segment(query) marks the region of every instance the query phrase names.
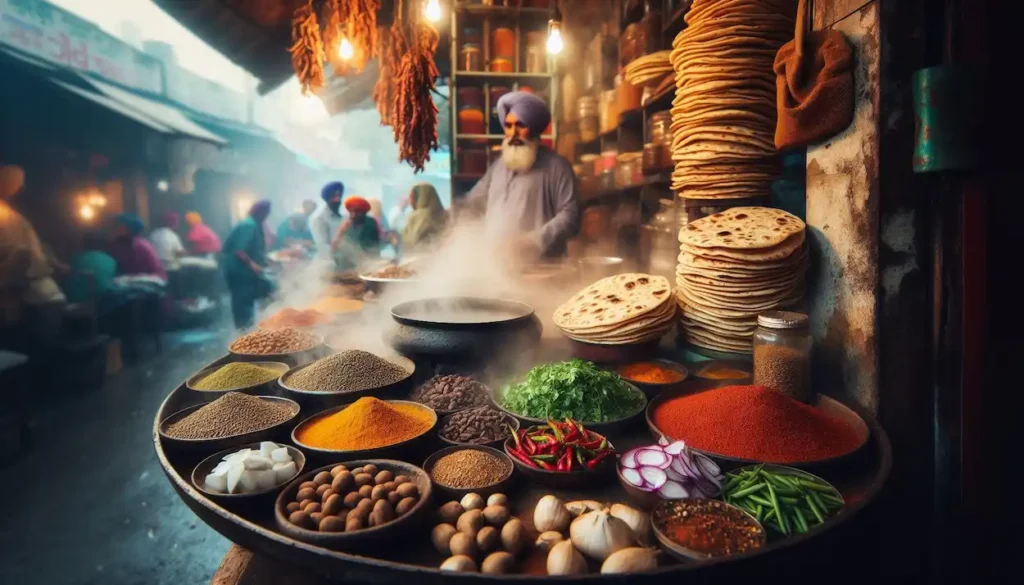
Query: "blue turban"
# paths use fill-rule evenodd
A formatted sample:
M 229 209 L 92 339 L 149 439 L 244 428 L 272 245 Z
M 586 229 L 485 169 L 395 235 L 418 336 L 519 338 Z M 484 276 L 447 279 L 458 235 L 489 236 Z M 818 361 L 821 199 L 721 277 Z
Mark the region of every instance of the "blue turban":
M 531 137 L 539 138 L 551 121 L 551 112 L 544 100 L 532 93 L 521 91 L 506 93 L 497 101 L 497 109 L 502 124 L 509 113 L 513 114 L 529 129 Z
M 345 188 L 343 183 L 339 181 L 335 181 L 324 186 L 321 192 L 321 197 L 325 202 L 336 194 L 342 196 L 344 193 Z
M 268 200 L 260 200 L 253 204 L 249 212 L 249 215 L 258 222 L 262 222 L 270 215 L 271 207 L 271 202 Z
M 144 224 L 141 218 L 136 215 L 128 213 L 122 213 L 116 216 L 115 221 L 125 226 L 133 236 L 141 234 L 144 229 Z

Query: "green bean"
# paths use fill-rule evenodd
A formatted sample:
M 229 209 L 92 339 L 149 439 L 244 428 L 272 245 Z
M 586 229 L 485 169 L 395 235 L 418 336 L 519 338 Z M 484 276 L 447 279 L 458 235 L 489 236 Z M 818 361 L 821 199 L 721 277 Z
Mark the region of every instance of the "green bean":
M 750 494 L 747 498 L 761 505 L 768 507 L 772 507 L 772 503 L 768 500 L 760 496 L 755 494 Z
M 767 484 L 769 494 L 769 498 L 776 513 L 776 515 L 779 520 L 785 534 L 789 534 L 786 526 L 786 520 L 784 515 L 783 515 L 776 496 L 774 489 L 771 484 Z
M 795 516 L 797 528 L 799 532 L 803 533 L 807 532 L 809 528 L 805 519 L 799 507 L 794 507 L 793 512 Z
M 750 486 L 756 484 L 759 480 L 759 476 L 753 475 L 741 481 L 735 488 L 739 490 L 744 489 Z
M 779 533 L 783 533 L 783 529 L 782 528 L 777 522 L 773 521 L 768 521 L 764 524 L 766 525 L 774 530 Z
M 780 514 L 780 522 L 782 526 L 784 535 L 789 535 L 791 531 L 790 526 L 790 522 L 786 514 Z
M 807 491 L 804 496 L 809 498 L 813 501 L 816 506 L 818 510 L 824 514 L 827 514 L 828 508 L 822 500 L 820 496 L 817 492 L 811 491 Z
M 800 502 L 799 498 L 779 495 L 779 501 L 782 503 L 787 504 L 791 506 L 798 504 Z M 780 494 L 778 491 L 775 493 Z
M 828 503 L 830 508 L 841 508 L 845 503 L 842 499 L 837 498 L 830 494 L 826 494 L 822 493 L 820 497 L 826 503 Z
M 776 476 L 778 480 L 788 485 L 793 489 L 800 490 L 801 488 L 799 481 L 799 476 L 794 476 L 782 474 L 777 474 Z
M 799 495 L 800 491 L 791 485 L 783 481 L 780 481 L 780 476 L 771 475 L 766 473 L 765 476 L 766 481 L 773 484 L 777 493 L 788 495 Z
M 732 498 L 739 498 L 759 491 L 764 488 L 764 486 L 769 484 L 762 482 L 752 486 L 732 492 L 732 493 L 728 495 Z
M 765 515 L 765 520 L 769 520 L 775 517 L 776 517 L 776 510 L 770 507 L 768 511 Z
M 823 524 L 825 520 L 823 515 L 812 497 L 815 494 L 812 492 L 809 494 L 804 496 L 810 510 L 817 519 L 819 524 Z
M 756 508 L 755 518 L 760 522 L 761 522 L 764 516 L 764 509 L 762 505 L 758 504 Z
M 822 484 L 818 482 L 809 480 L 805 478 L 798 478 L 798 481 L 802 487 L 816 491 L 829 494 L 834 493 L 834 488 L 827 485 Z
M 728 479 L 722 488 L 723 493 L 728 491 L 741 482 L 740 478 L 733 476 Z

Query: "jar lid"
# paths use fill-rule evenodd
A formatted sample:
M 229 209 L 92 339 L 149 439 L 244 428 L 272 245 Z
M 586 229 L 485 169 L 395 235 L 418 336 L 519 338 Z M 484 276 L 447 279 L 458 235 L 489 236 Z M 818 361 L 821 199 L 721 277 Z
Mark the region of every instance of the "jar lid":
M 592 163 L 598 159 L 598 155 L 590 153 L 591 154 L 585 154 L 580 156 L 580 161 L 584 163 Z
M 768 311 L 758 315 L 757 321 L 759 326 L 775 329 L 793 329 L 806 328 L 809 323 L 809 316 L 803 313 L 786 311 Z
M 480 51 L 480 44 L 473 42 L 466 42 L 462 44 L 462 50 L 475 50 Z

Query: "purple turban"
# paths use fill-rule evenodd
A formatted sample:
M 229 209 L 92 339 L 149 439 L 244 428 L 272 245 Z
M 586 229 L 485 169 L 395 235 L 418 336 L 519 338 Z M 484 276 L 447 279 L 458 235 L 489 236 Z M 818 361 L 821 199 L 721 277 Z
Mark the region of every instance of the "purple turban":
M 497 101 L 497 109 L 500 120 L 504 123 L 506 116 L 511 112 L 529 129 L 531 137 L 539 138 L 551 121 L 551 112 L 544 100 L 534 94 L 522 91 L 518 91 L 505 94 Z
M 264 222 L 270 214 L 271 208 L 271 202 L 268 200 L 260 200 L 253 204 L 250 210 L 249 215 L 258 222 Z

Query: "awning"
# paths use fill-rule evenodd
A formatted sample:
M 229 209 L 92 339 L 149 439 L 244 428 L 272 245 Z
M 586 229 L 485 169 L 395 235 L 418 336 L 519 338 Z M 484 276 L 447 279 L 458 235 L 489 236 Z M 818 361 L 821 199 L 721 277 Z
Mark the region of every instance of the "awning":
M 67 68 L 57 67 L 35 57 L 7 47 L 0 46 L 0 57 L 8 58 L 23 67 L 28 66 L 31 72 L 57 87 L 132 120 L 162 134 L 187 137 L 221 146 L 228 144 L 227 140 L 195 123 L 177 108 L 137 94 Z

